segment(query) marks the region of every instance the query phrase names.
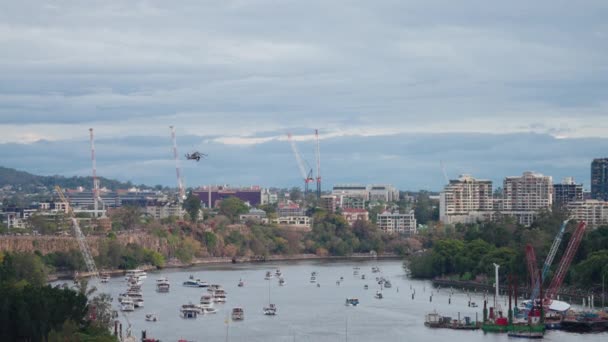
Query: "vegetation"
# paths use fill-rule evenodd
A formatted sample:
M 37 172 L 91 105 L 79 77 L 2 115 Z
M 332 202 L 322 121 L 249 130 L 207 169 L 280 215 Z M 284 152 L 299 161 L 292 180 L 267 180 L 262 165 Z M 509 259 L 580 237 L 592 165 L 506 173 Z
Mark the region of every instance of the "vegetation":
M 201 203 L 200 199 L 191 192 L 190 191 L 186 199 L 183 204 L 184 211 L 185 210 L 188 214 L 191 221 L 192 222 L 197 222 L 198 220 L 199 213 L 201 209 Z
M 448 276 L 461 280 L 484 279 L 493 275 L 493 263 L 501 264 L 501 273 L 505 276 L 510 273 L 521 275 L 522 282 L 528 278 L 527 273 L 525 254 L 526 243 L 534 246 L 538 262 L 544 261 L 565 214 L 559 211 L 542 213 L 532 227 L 524 227 L 507 218 L 491 222 L 450 226 L 438 226 L 422 235 L 423 245 L 430 250 L 412 258 L 409 264 L 411 275 L 418 278 L 431 278 L 439 276 Z M 579 288 L 591 288 L 601 285 L 602 275 L 608 276 L 608 227 L 601 227 L 586 233 L 565 281 L 566 285 L 575 286 Z M 553 271 L 558 264 L 569 240 L 576 222 L 570 222 L 562 243 L 553 263 Z
M 111 298 L 107 295 L 101 295 L 88 300 L 87 295 L 92 295 L 94 291 L 87 289 L 87 284 L 82 284 L 79 291 L 66 288 L 53 287 L 46 285 L 46 270 L 41 257 L 36 254 L 17 253 L 11 254 L 0 253 L 0 340 L 7 341 L 117 341 L 114 337 L 110 335 L 109 329 L 111 322 Z M 98 319 L 90 320 L 93 309 Z

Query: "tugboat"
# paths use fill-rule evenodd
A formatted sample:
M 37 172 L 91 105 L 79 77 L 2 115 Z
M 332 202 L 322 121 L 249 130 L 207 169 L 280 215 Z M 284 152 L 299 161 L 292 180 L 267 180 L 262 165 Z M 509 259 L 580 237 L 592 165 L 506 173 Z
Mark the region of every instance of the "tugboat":
M 236 307 L 232 309 L 232 312 L 231 317 L 233 321 L 243 321 L 244 319 L 244 312 L 243 308 L 239 307 Z

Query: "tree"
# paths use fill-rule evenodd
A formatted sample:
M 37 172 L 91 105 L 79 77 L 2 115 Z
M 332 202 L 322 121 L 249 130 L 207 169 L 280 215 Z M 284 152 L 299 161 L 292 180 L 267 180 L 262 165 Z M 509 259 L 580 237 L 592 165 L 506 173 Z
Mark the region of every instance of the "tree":
M 110 218 L 112 222 L 112 226 L 114 230 L 130 230 L 134 229 L 139 222 L 142 215 L 141 208 L 134 206 L 124 206 L 111 211 Z
M 438 203 L 430 199 L 428 192 L 424 191 L 420 191 L 417 197 L 415 208 L 415 215 L 418 224 L 426 224 L 432 221 L 437 221 L 439 218 L 439 210 Z
M 290 189 L 289 194 L 289 199 L 293 201 L 297 201 L 301 200 L 303 196 L 302 194 L 302 190 L 298 187 L 294 187 Z
M 219 213 L 226 216 L 233 222 L 237 220 L 240 214 L 248 213 L 248 208 L 243 201 L 235 197 L 231 197 L 221 200 L 219 207 Z
M 183 204 L 183 208 L 185 209 L 188 214 L 192 222 L 197 222 L 202 205 L 201 204 L 201 200 L 195 195 L 190 191 L 186 199 Z

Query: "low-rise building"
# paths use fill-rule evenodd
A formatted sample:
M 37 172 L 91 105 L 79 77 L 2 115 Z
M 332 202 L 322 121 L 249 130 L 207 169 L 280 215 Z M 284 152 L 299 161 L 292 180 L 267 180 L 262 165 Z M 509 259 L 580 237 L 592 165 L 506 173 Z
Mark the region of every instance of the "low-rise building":
M 158 220 L 167 218 L 172 217 L 176 217 L 182 219 L 184 215 L 184 210 L 180 204 L 178 203 L 152 201 L 145 206 L 145 213 L 151 217 Z
M 333 195 L 324 195 L 320 197 L 320 199 L 319 204 L 322 209 L 329 213 L 334 213 L 336 212 L 337 204 L 337 197 Z
M 279 225 L 294 226 L 294 227 L 309 228 L 311 227 L 311 218 L 307 216 L 284 216 L 282 217 L 278 217 L 273 219 L 272 222 Z
M 305 209 L 300 207 L 297 203 L 289 202 L 285 202 L 283 203 L 279 203 L 278 207 L 277 208 L 277 215 L 280 217 L 294 217 L 305 216 Z
M 414 211 L 410 211 L 409 213 L 405 214 L 401 214 L 397 212 L 393 213 L 386 211 L 380 214 L 377 214 L 377 224 L 379 229 L 386 233 L 393 234 L 415 235 L 417 232 L 417 223 L 414 215 Z
M 567 204 L 567 208 L 573 218 L 579 221 L 586 221 L 588 228 L 596 228 L 603 225 L 608 225 L 608 201 L 592 200 L 586 200 L 582 201 L 571 202 Z
M 263 210 L 255 208 L 251 208 L 248 213 L 242 214 L 239 217 L 241 223 L 246 223 L 244 222 L 250 221 L 262 223 L 267 223 L 268 221 L 267 217 L 267 213 Z
M 368 221 L 369 219 L 369 214 L 367 210 L 363 209 L 342 208 L 342 215 L 350 226 L 351 226 L 357 221 Z

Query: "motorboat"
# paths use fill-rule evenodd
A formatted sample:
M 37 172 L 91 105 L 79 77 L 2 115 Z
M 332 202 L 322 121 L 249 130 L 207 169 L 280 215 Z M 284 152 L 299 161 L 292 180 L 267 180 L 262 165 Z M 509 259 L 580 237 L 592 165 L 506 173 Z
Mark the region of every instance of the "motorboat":
M 269 304 L 269 306 L 263 308 L 264 315 L 272 316 L 276 315 L 277 311 L 277 308 L 275 304 Z
M 371 270 L 372 270 L 372 273 L 378 273 L 380 272 L 380 268 L 377 266 L 373 266 Z
M 211 295 L 203 295 L 202 297 L 201 295 L 200 303 L 202 306 L 203 307 L 212 307 L 213 305 L 213 296 Z
M 136 277 L 137 276 L 133 276 L 129 278 L 128 278 L 127 282 L 128 286 L 141 286 L 143 283 L 142 278 Z
M 146 321 L 153 322 L 157 322 L 157 320 L 158 320 L 156 315 L 154 314 L 146 314 L 145 319 Z
M 137 308 L 143 308 L 144 306 L 144 299 L 142 298 L 133 298 L 134 307 Z
M 377 291 L 375 295 L 375 298 L 378 299 L 383 299 L 383 295 L 381 291 Z
M 275 275 L 279 277 L 283 274 L 282 273 L 280 269 L 278 267 L 275 272 Z
M 126 312 L 130 312 L 134 311 L 135 308 L 133 300 L 132 300 L 129 298 L 125 298 L 120 304 L 120 310 Z
M 217 284 L 212 284 L 207 287 L 207 291 L 211 293 L 214 293 L 215 291 L 220 289 L 223 290 L 223 287 L 221 285 Z
M 203 307 L 205 308 L 201 308 L 201 313 L 206 314 L 215 314 L 219 311 L 216 308 L 212 307 Z
M 244 312 L 243 308 L 240 307 L 236 307 L 232 309 L 231 317 L 233 321 L 240 321 L 244 320 Z
M 284 286 L 286 283 L 285 279 L 282 277 L 280 278 L 279 279 L 279 286 Z
M 193 319 L 197 318 L 198 314 L 200 313 L 200 309 L 198 308 L 194 305 L 190 304 L 182 305 L 180 309 L 180 316 L 185 319 Z
M 263 279 L 267 280 L 271 279 L 273 276 L 271 272 L 269 271 L 267 271 L 265 275 L 265 278 Z
M 382 285 L 386 288 L 391 288 L 392 286 L 391 282 L 389 280 L 385 280 L 384 284 Z
M 127 279 L 127 280 L 132 277 L 136 277 L 140 279 L 145 279 L 147 278 L 147 274 L 145 271 L 138 269 L 134 269 L 132 270 L 128 270 L 125 275 L 125 279 Z
M 361 277 L 362 281 L 363 280 L 367 279 L 365 278 L 365 274 L 362 274 Z
M 345 305 L 348 306 L 357 306 L 359 304 L 359 300 L 356 298 L 347 298 L 345 302 Z
M 364 289 L 367 290 L 369 289 L 369 287 L 366 283 L 366 285 L 364 285 Z
M 216 303 L 225 303 L 226 301 L 226 292 L 222 289 L 218 289 L 213 292 L 213 301 Z
M 132 301 L 139 300 L 143 301 L 143 296 L 141 292 L 129 291 L 125 293 L 121 293 L 118 297 L 119 304 L 126 300 L 130 300 Z
M 316 283 L 316 277 L 315 276 L 311 276 L 310 281 L 310 283 Z
M 193 279 L 195 278 L 191 275 L 187 281 L 183 282 L 183 286 L 190 287 L 199 287 L 197 288 L 203 287 L 207 287 L 208 285 L 208 283 L 200 280 L 201 279 Z
M 156 291 L 160 293 L 166 293 L 170 291 L 170 284 L 168 279 L 166 278 L 161 278 L 157 280 L 156 285 Z
M 100 276 L 100 282 L 103 283 L 108 283 L 110 279 L 110 275 L 107 273 L 101 273 Z
M 240 278 L 238 285 L 238 287 L 244 287 L 245 284 L 243 280 L 241 279 Z

